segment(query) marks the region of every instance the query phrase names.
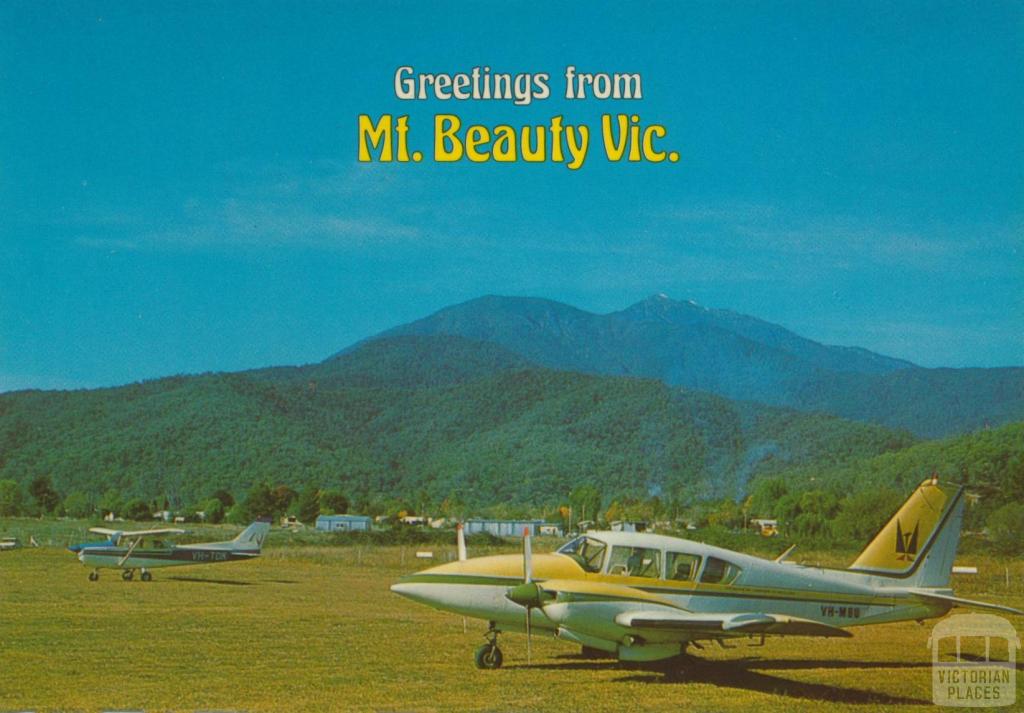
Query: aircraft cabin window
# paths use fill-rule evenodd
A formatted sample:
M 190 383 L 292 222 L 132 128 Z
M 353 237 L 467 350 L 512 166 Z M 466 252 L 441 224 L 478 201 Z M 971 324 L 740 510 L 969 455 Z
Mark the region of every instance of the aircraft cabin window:
M 731 584 L 741 573 L 741 568 L 733 564 L 715 557 L 709 557 L 706 564 L 700 580 L 703 583 L 710 583 Z
M 600 571 L 605 551 L 607 547 L 606 543 L 586 536 L 582 536 L 571 541 L 557 550 L 558 553 L 567 555 L 576 561 L 584 570 L 595 573 Z
M 701 564 L 701 557 L 696 555 L 686 553 L 668 552 L 667 557 L 666 579 L 684 581 L 691 581 L 695 580 Z
M 623 546 L 613 546 L 609 560 L 608 573 L 614 575 L 655 578 L 660 576 L 660 551 L 654 549 Z

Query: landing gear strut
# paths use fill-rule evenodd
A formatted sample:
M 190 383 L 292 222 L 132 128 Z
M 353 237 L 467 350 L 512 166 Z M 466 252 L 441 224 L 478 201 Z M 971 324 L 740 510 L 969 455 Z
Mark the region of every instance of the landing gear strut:
M 129 569 L 122 572 L 122 579 L 125 581 L 131 581 L 134 576 L 134 570 Z
M 503 655 L 498 645 L 497 640 L 499 631 L 495 627 L 494 621 L 491 621 L 485 636 L 487 642 L 476 649 L 474 656 L 476 667 L 482 669 L 496 669 L 500 668 L 503 662 Z
M 97 569 L 94 569 L 93 571 L 89 573 L 88 577 L 89 581 L 96 582 L 99 578 L 99 573 Z

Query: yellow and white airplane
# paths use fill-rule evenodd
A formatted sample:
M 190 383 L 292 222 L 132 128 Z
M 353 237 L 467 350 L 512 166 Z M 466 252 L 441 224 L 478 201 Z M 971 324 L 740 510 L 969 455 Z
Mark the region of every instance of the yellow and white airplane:
M 604 652 L 624 661 L 655 661 L 683 655 L 688 645 L 740 637 L 791 636 L 851 637 L 848 627 L 940 617 L 956 604 L 1024 614 L 1013 608 L 955 597 L 948 584 L 960 534 L 964 505 L 963 487 L 943 487 L 933 478 L 923 482 L 847 569 L 826 569 L 783 562 L 792 548 L 773 561 L 679 538 L 644 533 L 588 532 L 550 554 L 531 555 L 529 536 L 524 537 L 524 554 L 462 559 L 404 577 L 390 588 L 397 594 L 440 609 L 488 621 L 487 643 L 476 650 L 475 659 L 479 668 L 500 668 L 503 656 L 496 642 L 499 632 L 527 632 L 538 630 L 584 647 L 584 652 Z

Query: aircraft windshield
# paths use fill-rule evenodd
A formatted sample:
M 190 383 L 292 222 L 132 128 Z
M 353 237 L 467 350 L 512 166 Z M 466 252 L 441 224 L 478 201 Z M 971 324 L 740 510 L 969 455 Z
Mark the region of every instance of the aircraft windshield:
M 660 553 L 657 549 L 623 546 L 614 546 L 609 561 L 608 573 L 614 575 L 656 578 L 660 576 Z
M 585 570 L 589 572 L 600 572 L 604 554 L 608 546 L 603 542 L 587 536 L 581 536 L 571 541 L 557 550 L 557 553 L 566 555 L 572 558 Z

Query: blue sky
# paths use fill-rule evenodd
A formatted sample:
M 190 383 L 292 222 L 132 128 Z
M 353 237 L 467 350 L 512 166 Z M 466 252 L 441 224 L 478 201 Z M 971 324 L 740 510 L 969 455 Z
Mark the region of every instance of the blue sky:
M 490 293 L 544 296 L 598 312 L 617 310 L 656 292 L 755 315 L 825 343 L 856 345 L 930 366 L 1024 365 L 1024 7 L 1020 3 L 667 3 L 642 6 L 520 3 L 49 3 L 8 1 L 0 10 L 0 390 L 106 386 L 165 375 L 317 361 L 361 338 L 459 301 Z M 678 164 L 612 165 L 596 150 L 579 172 L 555 164 L 360 164 L 355 160 L 357 115 L 409 114 L 413 140 L 429 146 L 433 114 L 451 112 L 467 123 L 545 124 L 554 114 L 595 128 L 602 113 L 630 112 L 669 128 L 665 145 L 681 153 Z M 391 85 L 400 64 L 428 72 L 465 72 L 484 64 L 499 72 L 549 72 L 555 97 L 524 107 L 507 102 L 399 102 Z M 567 102 L 559 98 L 562 72 L 569 63 L 584 71 L 641 72 L 644 100 Z

